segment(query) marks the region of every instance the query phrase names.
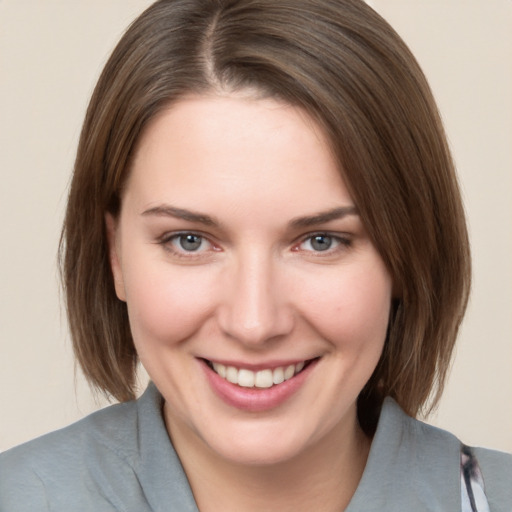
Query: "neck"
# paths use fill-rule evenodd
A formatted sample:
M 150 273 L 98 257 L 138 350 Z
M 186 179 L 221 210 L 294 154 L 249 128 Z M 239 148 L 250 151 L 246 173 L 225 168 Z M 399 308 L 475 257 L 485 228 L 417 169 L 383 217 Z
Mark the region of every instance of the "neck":
M 297 512 L 315 510 L 326 512 L 339 512 L 345 509 L 353 495 L 361 478 L 369 452 L 370 440 L 364 435 L 355 418 L 351 425 L 339 426 L 314 445 L 292 459 L 267 465 L 242 464 L 224 459 L 210 449 L 202 440 L 178 423 L 168 424 L 168 429 L 189 481 L 200 512 L 258 512 L 264 511 Z

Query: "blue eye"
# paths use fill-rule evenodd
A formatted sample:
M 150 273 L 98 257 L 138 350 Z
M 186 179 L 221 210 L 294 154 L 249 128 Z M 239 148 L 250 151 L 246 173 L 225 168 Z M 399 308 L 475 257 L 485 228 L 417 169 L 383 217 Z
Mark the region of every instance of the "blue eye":
M 178 235 L 174 238 L 175 244 L 176 242 L 179 244 L 179 248 L 187 252 L 194 252 L 198 251 L 201 247 L 203 243 L 203 237 L 192 233 Z
M 196 232 L 189 232 L 185 231 L 181 232 L 168 233 L 159 238 L 156 242 L 173 258 L 178 258 L 185 262 L 200 262 L 209 261 L 213 254 L 222 251 L 220 247 L 214 243 L 206 236 Z
M 325 251 L 331 248 L 334 242 L 333 237 L 326 235 L 319 234 L 321 235 L 316 235 L 310 238 L 310 244 L 314 251 Z
M 344 248 L 348 248 L 351 244 L 351 240 L 349 238 L 333 235 L 326 233 L 318 233 L 305 237 L 300 244 L 300 250 L 313 253 L 320 253 L 333 254 Z

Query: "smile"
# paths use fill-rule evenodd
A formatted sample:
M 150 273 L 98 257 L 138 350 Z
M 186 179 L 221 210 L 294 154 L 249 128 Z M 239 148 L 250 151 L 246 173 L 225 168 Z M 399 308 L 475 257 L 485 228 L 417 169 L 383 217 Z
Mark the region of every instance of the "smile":
M 321 357 L 317 357 L 312 359 L 286 362 L 280 366 L 275 366 L 278 362 L 271 364 L 254 365 L 251 369 L 242 363 L 238 364 L 225 361 L 221 362 L 202 359 L 202 366 L 205 372 L 205 376 L 212 390 L 218 397 L 228 405 L 242 411 L 253 413 L 269 411 L 284 404 L 297 392 L 302 388 L 310 377 Z
M 239 368 L 232 366 L 228 366 L 218 363 L 208 361 L 208 366 L 216 372 L 220 377 L 233 384 L 246 388 L 270 388 L 280 384 L 290 379 L 302 371 L 310 361 L 302 361 L 298 363 L 274 368 L 262 369 L 257 371 L 253 371 L 245 368 Z

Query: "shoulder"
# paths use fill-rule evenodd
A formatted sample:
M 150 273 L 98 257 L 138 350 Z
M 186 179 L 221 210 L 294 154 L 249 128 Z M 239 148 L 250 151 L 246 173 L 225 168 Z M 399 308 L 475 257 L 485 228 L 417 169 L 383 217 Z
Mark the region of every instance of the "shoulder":
M 444 469 L 448 461 L 446 455 L 451 453 L 450 460 L 456 454 L 459 460 L 459 465 L 462 464 L 462 452 L 468 450 L 472 453 L 479 468 L 483 479 L 483 488 L 491 510 L 495 512 L 512 512 L 512 454 L 483 448 L 466 447 L 463 442 L 451 433 L 418 420 L 405 416 L 404 423 L 414 430 L 417 444 L 421 445 L 422 459 L 430 460 L 430 464 L 435 465 L 437 460 Z
M 83 487 L 94 485 L 91 481 L 101 476 L 96 474 L 99 466 L 96 461 L 101 460 L 103 467 L 110 461 L 116 461 L 117 468 L 121 459 L 128 465 L 132 464 L 136 450 L 133 442 L 137 428 L 137 414 L 135 401 L 111 406 L 97 412 L 76 423 L 9 450 L 0 454 L 0 512 L 15 510 L 20 512 L 38 510 L 48 510 L 49 495 L 59 496 L 64 503 L 68 495 L 80 492 Z
M 389 398 L 384 402 L 379 423 L 379 427 L 374 440 L 376 447 L 383 455 L 380 460 L 383 472 L 389 470 L 390 485 L 395 503 L 395 510 L 405 510 L 408 506 L 412 510 L 460 510 L 460 456 L 461 444 L 457 437 L 443 429 L 437 428 L 407 415 L 394 400 Z
M 442 463 L 442 468 L 447 461 L 445 452 L 451 453 L 457 450 L 456 454 L 459 459 L 459 464 L 462 465 L 463 457 L 463 452 L 470 452 L 479 468 L 483 479 L 483 488 L 491 510 L 495 512 L 512 512 L 512 454 L 483 448 L 468 447 L 454 435 L 446 431 L 415 419 L 407 417 L 405 421 L 410 427 L 416 431 L 416 439 L 418 444 L 422 445 L 423 460 L 430 458 L 431 464 L 435 464 L 436 460 Z
M 385 439 L 393 439 L 397 450 L 403 460 L 413 460 L 420 459 L 431 465 L 443 467 L 452 466 L 454 462 L 458 468 L 462 443 L 455 435 L 443 429 L 439 428 L 407 415 L 393 399 L 386 398 L 382 410 L 379 424 L 381 436 Z
M 489 502 L 490 510 L 497 512 L 510 512 L 512 509 L 512 454 L 481 448 L 474 448 L 473 450 L 481 470 L 486 495 Z
M 193 496 L 181 464 L 169 438 L 162 415 L 162 397 L 154 385 L 150 384 L 144 394 L 136 401 L 112 406 L 93 414 L 70 426 L 0 454 L 0 512 L 70 512 L 120 512 L 146 512 L 163 509 L 197 512 Z
M 447 431 L 433 426 L 407 415 L 394 400 L 387 398 L 384 402 L 365 471 L 352 503 L 347 512 L 362 510 L 372 511 L 395 510 L 461 510 L 461 462 L 463 443 L 454 435 Z M 475 448 L 474 452 L 481 467 L 489 502 L 493 511 L 512 511 L 512 474 L 511 470 L 512 455 Z

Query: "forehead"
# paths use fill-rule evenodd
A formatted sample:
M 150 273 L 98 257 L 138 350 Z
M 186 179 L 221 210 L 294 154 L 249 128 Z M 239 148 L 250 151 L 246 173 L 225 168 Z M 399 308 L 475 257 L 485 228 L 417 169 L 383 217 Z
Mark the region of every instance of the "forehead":
M 174 103 L 160 113 L 145 130 L 138 144 L 126 190 L 126 196 L 136 200 L 139 208 L 147 208 L 159 202 L 167 202 L 188 207 L 195 202 L 206 206 L 211 202 L 216 206 L 243 203 L 245 210 L 262 205 L 266 208 L 286 203 L 304 208 L 321 210 L 353 203 L 340 175 L 340 169 L 329 148 L 326 137 L 317 123 L 301 109 L 272 99 L 258 99 L 234 96 L 191 96 Z

